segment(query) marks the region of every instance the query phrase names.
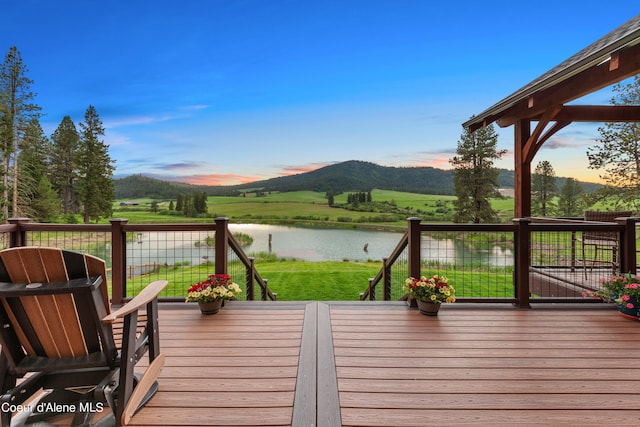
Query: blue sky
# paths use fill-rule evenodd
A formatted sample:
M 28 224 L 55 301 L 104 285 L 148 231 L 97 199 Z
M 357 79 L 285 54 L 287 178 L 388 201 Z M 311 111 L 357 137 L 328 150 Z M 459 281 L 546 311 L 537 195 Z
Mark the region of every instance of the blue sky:
M 14 44 L 20 52 L 45 116 L 40 121 L 49 136 L 67 114 L 79 125 L 89 104 L 95 107 L 107 130 L 104 139 L 115 162 L 117 177 L 140 173 L 162 179 L 202 184 L 236 184 L 301 172 L 346 160 L 363 160 L 389 166 L 430 166 L 447 168 L 462 133 L 461 123 L 507 96 L 594 41 L 640 13 L 637 0 L 519 2 L 515 1 L 341 0 L 311 1 L 289 0 L 166 0 L 58 1 L 24 0 L 4 5 L 0 38 L 3 57 Z M 549 160 L 559 176 L 586 177 L 586 149 L 598 136 L 597 125 L 573 124 L 547 142 L 534 161 Z M 500 147 L 512 150 L 513 129 L 498 129 Z M 591 97 L 592 103 L 607 103 L 611 95 L 605 90 Z M 513 168 L 513 158 L 508 154 L 498 166 Z

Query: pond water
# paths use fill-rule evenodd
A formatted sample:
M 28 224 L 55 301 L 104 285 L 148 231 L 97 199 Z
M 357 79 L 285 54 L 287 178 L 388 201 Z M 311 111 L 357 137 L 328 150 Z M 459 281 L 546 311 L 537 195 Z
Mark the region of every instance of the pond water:
M 276 225 L 232 224 L 228 227 L 233 232 L 240 232 L 245 233 L 253 237 L 253 244 L 244 248 L 246 253 L 273 252 L 279 257 L 300 259 L 310 261 L 343 260 L 379 260 L 389 256 L 400 240 L 403 234 L 398 232 L 346 229 L 334 229 L 280 226 Z M 269 242 L 271 236 L 271 245 Z
M 345 260 L 358 261 L 373 260 L 377 261 L 389 256 L 404 234 L 400 232 L 348 229 L 334 229 L 274 225 L 239 224 L 229 224 L 231 233 L 240 232 L 250 235 L 253 239 L 253 243 L 243 249 L 249 255 L 261 252 L 271 252 L 282 258 L 292 258 L 309 261 Z M 128 244 L 128 265 L 140 265 L 154 262 L 171 265 L 185 261 L 193 265 L 199 264 L 206 260 L 213 260 L 215 255 L 214 248 L 204 245 L 196 246 L 193 242 L 205 240 L 206 233 L 180 233 L 179 239 L 172 233 L 141 233 L 137 241 Z M 423 236 L 421 244 L 422 258 L 427 261 L 432 260 L 460 264 L 477 263 L 494 266 L 513 266 L 513 257 L 511 251 L 497 246 L 483 249 L 470 249 L 453 240 L 438 240 Z

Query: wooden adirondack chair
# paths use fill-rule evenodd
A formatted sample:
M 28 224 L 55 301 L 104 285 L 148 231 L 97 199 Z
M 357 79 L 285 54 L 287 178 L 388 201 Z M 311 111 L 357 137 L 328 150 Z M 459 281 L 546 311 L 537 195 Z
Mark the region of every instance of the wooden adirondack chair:
M 0 330 L 0 354 L 1 416 L 2 426 L 9 426 L 12 418 L 27 418 L 31 422 L 70 411 L 73 425 L 87 425 L 101 417 L 100 424 L 126 425 L 136 410 L 152 397 L 157 389 L 157 376 L 165 361 L 159 349 L 157 309 L 157 295 L 167 285 L 166 281 L 153 282 L 127 304 L 112 312 L 109 302 L 104 261 L 93 256 L 55 248 L 21 247 L 0 251 L 0 320 L 3 326 Z M 149 363 L 144 375 L 134 374 L 135 364 L 148 352 Z

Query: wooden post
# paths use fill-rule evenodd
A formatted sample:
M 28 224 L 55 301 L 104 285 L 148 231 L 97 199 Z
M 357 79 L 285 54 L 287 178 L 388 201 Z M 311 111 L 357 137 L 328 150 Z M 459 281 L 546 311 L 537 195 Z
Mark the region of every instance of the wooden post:
M 16 231 L 11 232 L 10 238 L 9 247 L 18 247 L 25 246 L 27 242 L 26 231 L 22 229 L 22 224 L 27 224 L 32 221 L 28 218 L 9 218 L 7 222 L 17 226 Z
M 636 232 L 635 230 L 636 218 L 629 217 L 625 218 L 616 219 L 617 223 L 625 226 L 624 230 L 620 233 L 620 246 L 619 250 L 620 264 L 620 273 L 630 273 L 635 275 L 637 271 L 636 262 Z
M 531 134 L 531 126 L 529 120 L 519 120 L 515 122 L 514 131 L 514 170 L 515 174 L 514 203 L 514 216 L 517 218 L 529 217 L 531 214 L 531 163 L 527 158 L 527 154 L 524 150 L 526 144 Z
M 517 218 L 513 220 L 516 225 L 514 236 L 515 246 L 515 285 L 514 289 L 518 307 L 523 308 L 530 308 L 530 286 L 529 281 L 530 255 L 530 230 L 529 226 L 532 221 L 528 218 Z
M 412 217 L 407 219 L 409 223 L 408 244 L 408 272 L 410 277 L 419 278 L 421 273 L 421 250 L 420 246 L 421 240 L 420 225 L 421 219 L 416 217 Z
M 227 274 L 228 252 L 228 226 L 229 218 L 223 217 L 219 217 L 215 219 L 216 230 L 215 233 L 215 274 Z
M 126 269 L 126 233 L 123 228 L 128 223 L 127 219 L 114 218 L 110 220 L 112 227 L 112 273 L 111 277 L 112 291 L 112 304 L 122 304 L 126 295 L 126 278 L 127 274 Z
M 250 301 L 254 300 L 254 287 L 255 265 L 255 258 L 249 257 L 250 264 L 246 269 L 246 300 Z
M 388 258 L 383 258 L 383 286 L 384 284 L 383 293 L 383 298 L 386 302 L 391 300 L 391 267 L 388 262 Z

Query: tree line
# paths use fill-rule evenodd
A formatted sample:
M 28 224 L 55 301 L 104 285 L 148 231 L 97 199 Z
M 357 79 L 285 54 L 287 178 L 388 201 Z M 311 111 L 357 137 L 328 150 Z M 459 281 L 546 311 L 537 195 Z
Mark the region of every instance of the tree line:
M 95 107 L 91 105 L 86 109 L 83 122 L 79 123 L 79 130 L 69 115 L 64 117 L 51 136 L 45 135 L 40 123 L 42 109 L 35 101 L 36 94 L 31 90 L 34 83 L 28 76 L 28 71 L 17 48 L 13 46 L 8 51 L 0 68 L 0 156 L 2 160 L 0 167 L 0 206 L 3 223 L 12 217 L 28 217 L 41 222 L 59 221 L 63 215 L 67 222 L 75 222 L 76 215 L 80 214 L 86 224 L 112 215 L 112 205 L 115 195 L 113 179 L 114 162 L 109 156 L 108 147 L 103 140 L 105 129 Z
M 206 192 L 195 191 L 195 192 L 184 194 L 178 194 L 175 207 L 170 202 L 169 211 L 173 210 L 177 213 L 181 213 L 187 217 L 197 217 L 205 214 L 208 212 L 207 201 L 208 196 Z

